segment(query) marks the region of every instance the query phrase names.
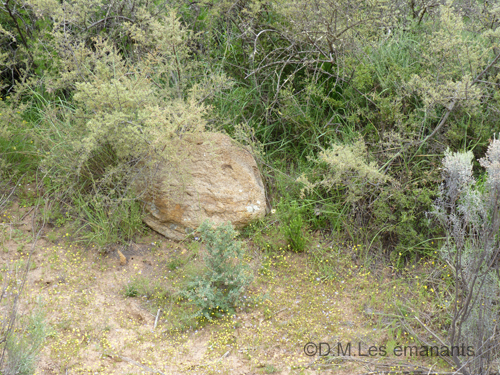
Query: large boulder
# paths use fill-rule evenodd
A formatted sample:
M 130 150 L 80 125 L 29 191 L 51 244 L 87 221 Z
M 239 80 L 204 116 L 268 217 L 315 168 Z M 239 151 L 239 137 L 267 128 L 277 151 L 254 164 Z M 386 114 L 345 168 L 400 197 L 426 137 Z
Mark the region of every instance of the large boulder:
M 229 221 L 237 228 L 243 227 L 253 220 L 264 217 L 267 211 L 265 190 L 260 173 L 254 158 L 248 151 L 228 136 L 218 133 L 200 133 L 185 136 L 180 146 L 185 158 L 180 171 L 174 171 L 166 165 L 161 165 L 145 196 L 146 209 L 148 214 L 143 221 L 153 229 L 170 239 L 182 240 L 207 219 L 217 224 L 221 224 Z

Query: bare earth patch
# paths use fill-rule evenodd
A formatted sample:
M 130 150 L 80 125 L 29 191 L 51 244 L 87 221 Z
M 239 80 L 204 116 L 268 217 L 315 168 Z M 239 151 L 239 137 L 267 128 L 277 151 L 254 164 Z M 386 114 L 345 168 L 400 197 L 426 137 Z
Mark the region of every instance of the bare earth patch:
M 312 264 L 307 256 L 288 252 L 264 253 L 253 245 L 249 249 L 250 262 L 256 273 L 256 278 L 247 296 L 249 303 L 239 309 L 235 315 L 192 327 L 182 302 L 173 297 L 176 289 L 195 271 L 197 245 L 168 242 L 155 235 L 104 254 L 72 243 L 70 234 L 50 227 L 36 243 L 19 313 L 21 317 L 35 308 L 43 308 L 50 329 L 36 373 L 41 375 L 58 374 L 136 374 L 141 373 L 178 374 L 308 374 L 323 373 L 350 374 L 368 372 L 386 363 L 406 365 L 410 363 L 432 366 L 434 362 L 404 358 L 360 355 L 371 345 L 385 345 L 392 335 L 381 317 L 371 313 L 382 309 L 381 303 L 391 292 L 390 275 L 376 277 L 351 260 L 320 241 L 315 246 L 326 254 L 324 264 Z M 30 216 L 17 207 L 17 214 L 4 216 L 0 233 L 0 261 L 2 274 L 16 272 L 21 274 L 31 247 Z M 306 356 L 304 346 L 308 343 L 330 343 L 331 356 Z M 349 342 L 352 346 L 351 357 L 337 355 L 339 342 L 344 350 Z M 324 267 L 330 267 L 332 277 L 325 278 Z M 125 263 L 118 250 L 127 258 Z

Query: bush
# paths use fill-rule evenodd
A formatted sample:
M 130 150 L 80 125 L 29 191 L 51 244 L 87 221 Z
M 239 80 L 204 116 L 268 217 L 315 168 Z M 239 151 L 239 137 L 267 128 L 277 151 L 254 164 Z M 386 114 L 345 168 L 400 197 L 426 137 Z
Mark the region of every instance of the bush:
M 450 324 L 448 331 L 448 342 L 450 347 L 464 344 L 472 346 L 475 351 L 475 357 L 464 359 L 457 355 L 452 356 L 454 362 L 462 374 L 487 374 L 497 369 L 492 366 L 499 358 L 500 337 L 497 327 L 500 311 L 498 303 L 500 295 L 500 281 L 498 272 L 500 261 L 500 215 L 498 203 L 500 196 L 500 140 L 493 140 L 484 158 L 479 160 L 480 164 L 486 171 L 485 183 L 481 184 L 473 178 L 472 152 L 462 153 L 453 153 L 448 150 L 443 161 L 443 174 L 444 180 L 433 213 L 446 232 L 446 241 L 440 253 L 443 258 L 452 269 L 454 278 L 454 290 L 453 301 L 448 312 Z
M 181 296 L 187 299 L 200 309 L 195 313 L 195 317 L 204 317 L 209 320 L 222 314 L 232 312 L 242 301 L 243 294 L 253 278 L 250 267 L 243 263 L 244 252 L 243 243 L 236 240 L 237 233 L 229 222 L 214 229 L 212 224 L 206 221 L 198 229 L 202 240 L 206 246 L 206 253 L 203 259 L 204 269 L 203 274 L 187 284 L 186 289 L 180 292 Z
M 30 313 L 20 316 L 18 312 L 20 301 L 22 297 L 28 271 L 33 263 L 20 260 L 11 266 L 7 264 L 3 265 L 0 271 L 0 313 L 0 374 L 7 375 L 33 375 L 47 332 L 47 326 L 45 322 L 44 305 L 38 300 L 36 309 Z
M 46 329 L 47 328 L 44 322 L 44 315 L 40 312 L 36 312 L 27 319 L 21 320 L 19 326 L 24 328 L 15 330 L 7 337 L 5 349 L 7 355 L 2 369 L 2 361 L 0 361 L 0 369 L 4 375 L 29 375 L 34 374 L 40 351 L 42 348 L 47 334 Z
M 304 209 L 298 205 L 297 201 L 286 202 L 286 200 L 281 200 L 279 207 L 279 213 L 282 219 L 280 228 L 287 242 L 288 248 L 293 251 L 299 253 L 304 251 L 308 242 L 307 236 L 305 233 L 305 223 L 303 216 Z
M 55 192 L 58 200 L 67 204 L 72 217 L 78 217 L 91 230 L 83 236 L 102 247 L 118 240 L 125 240 L 139 229 L 142 213 L 137 203 L 147 188 L 158 163 L 166 163 L 177 169 L 182 169 L 185 150 L 177 142 L 186 134 L 206 131 L 206 117 L 210 110 L 204 101 L 222 87 L 227 87 L 228 79 L 201 66 L 193 55 L 193 44 L 198 37 L 181 23 L 175 10 L 164 1 L 154 2 L 139 0 L 135 4 L 77 1 L 70 4 L 51 1 L 26 1 L 21 12 L 14 12 L 15 23 L 9 23 L 11 29 L 0 33 L 0 47 L 8 48 L 5 40 L 15 39 L 24 40 L 23 45 L 17 45 L 19 55 L 26 59 L 15 64 L 25 64 L 22 78 L 9 81 L 9 104 L 0 101 L 0 174 L 16 169 L 23 171 L 27 163 L 35 164 L 44 175 L 45 191 Z M 15 7 L 6 2 L 0 9 L 0 17 L 8 15 Z M 19 29 L 14 25 L 21 21 L 27 26 L 26 35 L 17 35 Z M 36 161 L 20 155 L 36 153 Z M 0 64 L 4 55 L 0 52 Z M 26 49 L 28 54 L 20 54 Z

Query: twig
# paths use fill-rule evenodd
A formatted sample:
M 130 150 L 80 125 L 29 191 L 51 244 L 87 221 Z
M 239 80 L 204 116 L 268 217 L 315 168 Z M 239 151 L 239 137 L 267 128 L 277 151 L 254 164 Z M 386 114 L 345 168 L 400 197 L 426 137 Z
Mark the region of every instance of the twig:
M 222 354 L 222 358 L 221 356 L 217 361 L 218 362 L 222 361 L 222 359 L 226 358 L 229 354 L 231 350 L 228 350 L 223 356 Z
M 255 55 L 257 51 L 257 46 L 258 39 L 261 34 L 265 32 L 279 32 L 279 31 L 272 29 L 266 29 L 261 31 L 255 36 L 254 45 L 253 55 Z
M 435 338 L 444 346 L 448 346 L 433 332 L 422 322 L 421 322 L 417 316 L 414 316 L 414 317 L 421 325 L 423 327 Z
M 25 47 L 32 63 L 34 60 L 26 40 L 20 28 L 19 23 L 16 18 L 16 16 L 11 12 L 13 11 L 9 8 L 9 4 L 10 0 L 8 0 L 2 5 L 4 5 L 15 24 L 22 41 L 22 43 Z M 22 17 L 18 17 L 21 18 L 22 20 Z
M 156 329 L 159 316 L 161 309 L 159 308 L 157 312 L 156 319 L 155 318 L 154 328 L 152 329 Z
M 27 172 L 23 174 L 15 184 L 15 185 L 11 190 L 8 196 L 6 198 L 4 194 L 1 198 L 0 196 L 0 208 L 1 208 L 7 203 L 11 196 L 12 196 L 24 177 L 26 176 Z
M 21 217 L 20 221 L 24 220 L 24 218 L 30 214 L 35 208 L 36 207 L 32 207 L 30 210 Z
M 106 17 L 100 20 L 95 22 L 86 28 L 86 30 L 87 30 L 99 24 L 100 23 L 105 22 L 110 19 L 117 19 L 115 18 L 123 19 L 132 23 L 134 23 L 135 22 L 131 19 L 127 17 L 123 16 L 109 16 L 111 17 Z

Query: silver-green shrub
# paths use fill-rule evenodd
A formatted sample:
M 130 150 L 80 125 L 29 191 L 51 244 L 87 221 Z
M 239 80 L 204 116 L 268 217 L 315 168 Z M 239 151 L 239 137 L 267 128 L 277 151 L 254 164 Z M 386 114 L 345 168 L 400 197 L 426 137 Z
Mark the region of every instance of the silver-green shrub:
M 229 222 L 214 228 L 210 222 L 206 221 L 198 229 L 202 240 L 206 246 L 206 253 L 203 258 L 204 269 L 203 274 L 198 276 L 188 284 L 185 290 L 181 291 L 180 295 L 195 305 L 197 309 L 196 317 L 204 317 L 210 320 L 222 314 L 226 314 L 231 312 L 244 301 L 244 294 L 253 278 L 250 267 L 244 263 L 244 249 L 242 241 L 236 239 L 237 233 Z
M 472 346 L 475 353 L 474 357 L 461 357 L 455 354 L 452 359 L 463 374 L 489 374 L 499 357 L 500 339 L 497 328 L 500 317 L 500 307 L 497 303 L 500 299 L 499 268 L 500 240 L 499 236 L 500 222 L 499 210 L 500 196 L 500 140 L 495 139 L 491 143 L 484 158 L 479 160 L 480 165 L 485 168 L 486 175 L 482 184 L 473 177 L 472 168 L 473 152 L 459 153 L 446 152 L 443 161 L 443 181 L 438 199 L 436 200 L 433 213 L 446 232 L 446 242 L 439 253 L 453 270 L 455 278 L 455 288 L 454 299 L 451 303 L 449 311 L 451 323 L 448 330 L 448 343 L 450 347 L 458 345 Z
M 45 322 L 43 313 L 37 311 L 28 317 L 24 317 L 21 321 L 5 338 L 6 339 L 4 349 L 0 344 L 0 372 L 5 375 L 30 375 L 35 374 L 36 366 L 47 335 L 47 326 Z M 0 333 L 0 339 L 2 336 L 0 331 Z

